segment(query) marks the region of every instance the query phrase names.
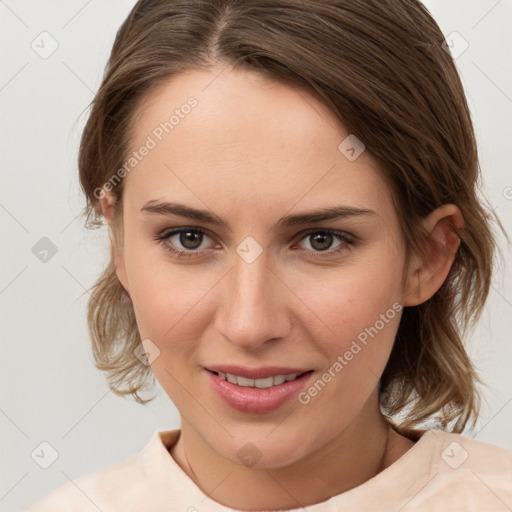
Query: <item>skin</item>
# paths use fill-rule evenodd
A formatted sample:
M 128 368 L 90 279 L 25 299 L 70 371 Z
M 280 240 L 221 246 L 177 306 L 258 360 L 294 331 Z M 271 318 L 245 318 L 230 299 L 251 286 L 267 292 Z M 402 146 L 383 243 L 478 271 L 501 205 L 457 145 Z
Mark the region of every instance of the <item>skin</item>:
M 246 510 L 291 508 L 320 502 L 365 482 L 401 457 L 414 443 L 391 429 L 379 411 L 377 385 L 392 348 L 401 314 L 397 314 L 307 405 L 294 400 L 265 415 L 239 412 L 224 404 L 210 387 L 203 366 L 229 363 L 252 367 L 271 365 L 297 366 L 315 369 L 313 382 L 329 369 L 365 328 L 371 326 L 396 303 L 411 307 L 425 301 L 437 291 L 448 274 L 459 240 L 450 227 L 464 224 L 459 208 L 445 204 L 423 220 L 429 234 L 429 250 L 406 261 L 403 241 L 387 184 L 380 175 L 378 165 L 367 151 L 351 162 L 337 148 L 349 133 L 323 104 L 303 90 L 266 79 L 257 74 L 218 66 L 209 71 L 193 71 L 179 75 L 150 93 L 141 106 L 133 132 L 132 149 L 139 148 L 156 127 L 193 95 L 199 103 L 124 179 L 122 228 L 125 240 L 114 251 L 117 276 L 131 298 L 142 339 L 149 339 L 161 351 L 150 367 L 181 415 L 181 437 L 169 452 L 185 472 L 211 498 L 227 506 Z M 180 217 L 141 213 L 142 205 L 153 199 L 178 202 L 212 212 L 226 220 L 232 230 Z M 206 233 L 198 250 L 203 254 L 194 258 L 178 258 L 152 237 L 165 230 L 183 227 L 202 228 Z M 282 228 L 276 225 L 281 216 L 337 205 L 371 209 L 375 214 Z M 334 238 L 326 250 L 321 252 L 314 232 L 305 237 L 306 229 L 331 229 L 351 234 L 359 241 L 353 247 Z M 235 250 L 248 235 L 258 242 L 264 252 L 249 264 Z M 254 467 L 245 467 L 236 453 L 250 441 L 262 456 Z M 101 201 L 105 217 L 113 231 L 113 194 L 107 193 Z M 187 251 L 177 234 L 166 243 Z

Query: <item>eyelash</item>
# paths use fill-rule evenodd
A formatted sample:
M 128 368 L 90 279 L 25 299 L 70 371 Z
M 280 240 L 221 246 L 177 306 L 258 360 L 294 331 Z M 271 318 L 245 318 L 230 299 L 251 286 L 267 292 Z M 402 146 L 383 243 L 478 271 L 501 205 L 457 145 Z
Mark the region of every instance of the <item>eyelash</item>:
M 319 233 L 331 235 L 342 243 L 333 250 L 319 251 L 311 251 L 307 249 L 302 249 L 301 251 L 309 252 L 313 258 L 324 258 L 350 249 L 356 245 L 356 241 L 355 237 L 344 232 L 326 229 L 312 229 L 301 235 L 299 242 L 311 235 Z M 207 232 L 200 228 L 185 227 L 161 233 L 153 237 L 155 240 L 164 245 L 166 250 L 180 258 L 185 258 L 189 259 L 201 256 L 201 253 L 207 249 L 197 250 L 180 250 L 169 244 L 167 240 L 173 236 L 185 232 L 193 232 L 210 237 Z M 215 256 L 210 256 L 209 260 L 215 258 Z

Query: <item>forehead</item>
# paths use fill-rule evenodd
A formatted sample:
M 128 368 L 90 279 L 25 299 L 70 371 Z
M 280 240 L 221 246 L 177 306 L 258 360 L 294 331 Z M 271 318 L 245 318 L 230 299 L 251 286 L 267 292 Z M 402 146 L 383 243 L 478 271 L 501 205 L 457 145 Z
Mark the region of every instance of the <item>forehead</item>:
M 304 209 L 327 203 L 371 208 L 389 216 L 391 204 L 389 193 L 373 158 L 365 151 L 355 160 L 349 159 L 344 151 L 353 137 L 329 108 L 303 89 L 265 78 L 257 73 L 219 67 L 209 71 L 190 71 L 177 76 L 152 91 L 141 105 L 132 126 L 131 150 L 136 152 L 144 146 L 151 146 L 126 178 L 125 191 L 127 201 L 140 208 L 144 202 L 155 199 L 179 199 L 199 207 L 217 205 L 229 217 L 228 207 L 271 211 L 290 209 L 296 204 Z

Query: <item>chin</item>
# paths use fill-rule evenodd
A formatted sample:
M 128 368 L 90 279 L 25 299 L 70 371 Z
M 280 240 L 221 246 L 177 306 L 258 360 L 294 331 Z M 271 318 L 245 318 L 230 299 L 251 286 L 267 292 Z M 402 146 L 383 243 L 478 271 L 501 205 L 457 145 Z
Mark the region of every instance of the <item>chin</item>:
M 267 430 L 262 434 L 255 436 L 249 435 L 241 437 L 232 441 L 229 446 L 222 447 L 216 446 L 216 450 L 225 460 L 243 467 L 258 469 L 274 469 L 291 465 L 307 455 L 311 448 L 311 439 L 309 439 L 309 443 L 305 446 L 303 433 L 297 433 L 293 435 L 284 431 L 284 428 L 280 436 L 275 435 L 275 432 L 268 435 Z

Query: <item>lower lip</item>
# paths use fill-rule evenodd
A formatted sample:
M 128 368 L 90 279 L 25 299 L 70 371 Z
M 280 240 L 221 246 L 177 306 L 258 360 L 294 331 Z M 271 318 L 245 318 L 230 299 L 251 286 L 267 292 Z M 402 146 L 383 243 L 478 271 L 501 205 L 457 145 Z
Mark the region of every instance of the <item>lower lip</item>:
M 282 384 L 268 388 L 262 388 L 244 387 L 233 384 L 221 378 L 217 374 L 205 369 L 211 385 L 214 390 L 226 404 L 238 411 L 249 413 L 263 413 L 273 411 L 281 406 L 297 395 L 300 391 L 311 378 L 313 372 L 306 373 L 292 381 L 288 381 Z

